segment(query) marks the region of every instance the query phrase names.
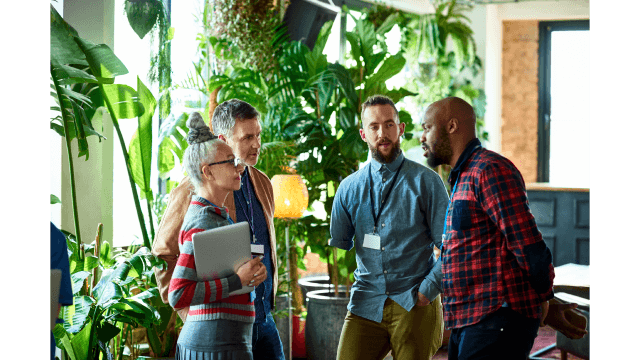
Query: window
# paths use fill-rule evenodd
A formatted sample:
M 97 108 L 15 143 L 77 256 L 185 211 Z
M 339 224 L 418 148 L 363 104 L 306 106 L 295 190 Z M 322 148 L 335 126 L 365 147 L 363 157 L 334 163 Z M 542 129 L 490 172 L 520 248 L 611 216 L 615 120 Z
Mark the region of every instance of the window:
M 589 20 L 567 21 L 540 22 L 539 75 L 539 114 L 538 137 L 538 182 L 548 182 L 558 185 L 576 187 L 589 187 L 589 75 Z
M 117 0 L 115 4 L 116 9 L 114 23 L 115 33 L 114 52 L 129 70 L 128 74 L 116 78 L 116 83 L 129 85 L 136 90 L 137 84 L 137 76 L 150 89 L 156 99 L 159 99 L 157 84 L 150 84 L 147 78 L 152 50 L 152 45 L 150 41 L 151 33 L 140 39 L 131 28 L 123 10 L 125 0 Z M 143 244 L 142 235 L 121 148 L 118 139 L 114 142 L 113 157 L 114 180 L 113 191 L 113 246 L 127 246 L 131 244 Z M 191 70 L 193 58 L 197 50 L 197 33 L 201 31 L 196 15 L 202 12 L 202 4 L 200 0 L 181 1 L 180 6 L 174 5 L 171 9 L 171 25 L 176 31 L 171 45 L 172 77 L 172 84 L 179 84 L 183 82 L 187 73 Z M 151 173 L 151 187 L 157 192 L 158 175 L 156 155 L 159 142 L 157 138 L 158 134 L 158 111 L 157 107 L 154 116 L 154 137 Z M 127 119 L 119 123 L 127 147 L 137 128 L 137 119 Z M 150 233 L 146 200 L 141 199 L 140 204 L 147 223 L 147 231 Z M 179 181 L 182 177 L 178 159 L 176 159 L 175 179 L 172 171 L 172 179 Z M 157 34 L 153 46 L 153 51 L 157 51 Z M 157 225 L 154 221 L 154 229 L 157 230 Z

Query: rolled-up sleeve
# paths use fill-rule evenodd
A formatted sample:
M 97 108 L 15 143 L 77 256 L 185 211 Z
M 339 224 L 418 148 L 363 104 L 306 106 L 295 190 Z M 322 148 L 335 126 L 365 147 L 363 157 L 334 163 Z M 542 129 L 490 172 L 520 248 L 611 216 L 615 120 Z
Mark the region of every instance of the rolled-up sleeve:
M 339 187 L 334 198 L 331 215 L 330 232 L 331 238 L 328 245 L 349 251 L 352 249 L 354 244 L 353 239 L 355 231 L 351 217 L 345 205 L 346 203 L 346 189 L 347 185 L 343 182 Z
M 449 202 L 449 198 L 446 189 L 442 180 L 435 172 L 430 180 L 422 190 L 422 194 L 427 195 L 425 220 L 427 227 L 430 231 L 431 239 L 434 245 L 440 249 L 442 246 L 442 236 L 443 232 L 447 206 Z M 419 292 L 426 296 L 430 301 L 434 301 L 438 294 L 442 293 L 442 279 L 441 258 L 436 260 L 433 254 L 428 261 L 434 263 L 430 271 L 422 282 L 419 288 Z

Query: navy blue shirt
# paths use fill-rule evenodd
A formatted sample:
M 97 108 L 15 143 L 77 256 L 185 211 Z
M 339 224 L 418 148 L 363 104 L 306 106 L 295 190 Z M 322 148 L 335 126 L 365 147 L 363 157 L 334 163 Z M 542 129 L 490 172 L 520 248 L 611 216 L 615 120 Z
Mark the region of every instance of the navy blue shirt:
M 256 244 L 264 246 L 264 256 L 262 263 L 266 266 L 267 272 L 267 279 L 255 289 L 256 294 L 256 298 L 254 303 L 256 312 L 255 323 L 261 323 L 266 321 L 266 315 L 270 312 L 272 307 L 270 295 L 273 287 L 273 278 L 270 242 L 268 228 L 262 207 L 257 198 L 249 177 L 249 171 L 244 171 L 242 177 L 242 185 L 240 190 L 234 192 L 234 199 L 236 206 L 236 218 L 237 222 L 247 221 L 250 224 L 252 240 L 255 234 Z

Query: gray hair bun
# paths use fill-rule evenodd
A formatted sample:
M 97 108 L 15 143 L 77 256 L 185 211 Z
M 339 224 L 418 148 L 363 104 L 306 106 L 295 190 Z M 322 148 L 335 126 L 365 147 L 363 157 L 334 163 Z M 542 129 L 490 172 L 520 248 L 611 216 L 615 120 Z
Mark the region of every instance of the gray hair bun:
M 187 127 L 189 128 L 189 132 L 186 139 L 189 145 L 205 142 L 215 138 L 208 126 L 206 126 L 202 117 L 199 112 L 192 112 L 187 121 Z

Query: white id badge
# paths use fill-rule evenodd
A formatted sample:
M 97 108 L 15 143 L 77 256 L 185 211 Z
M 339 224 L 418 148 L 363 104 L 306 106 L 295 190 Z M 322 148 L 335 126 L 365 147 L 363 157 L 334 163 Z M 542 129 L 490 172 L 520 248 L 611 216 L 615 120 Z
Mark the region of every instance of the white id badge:
M 378 250 L 380 249 L 380 236 L 375 234 L 365 234 L 363 245 L 365 247 Z
M 264 256 L 264 245 L 252 244 L 251 245 L 251 250 L 252 256 Z

